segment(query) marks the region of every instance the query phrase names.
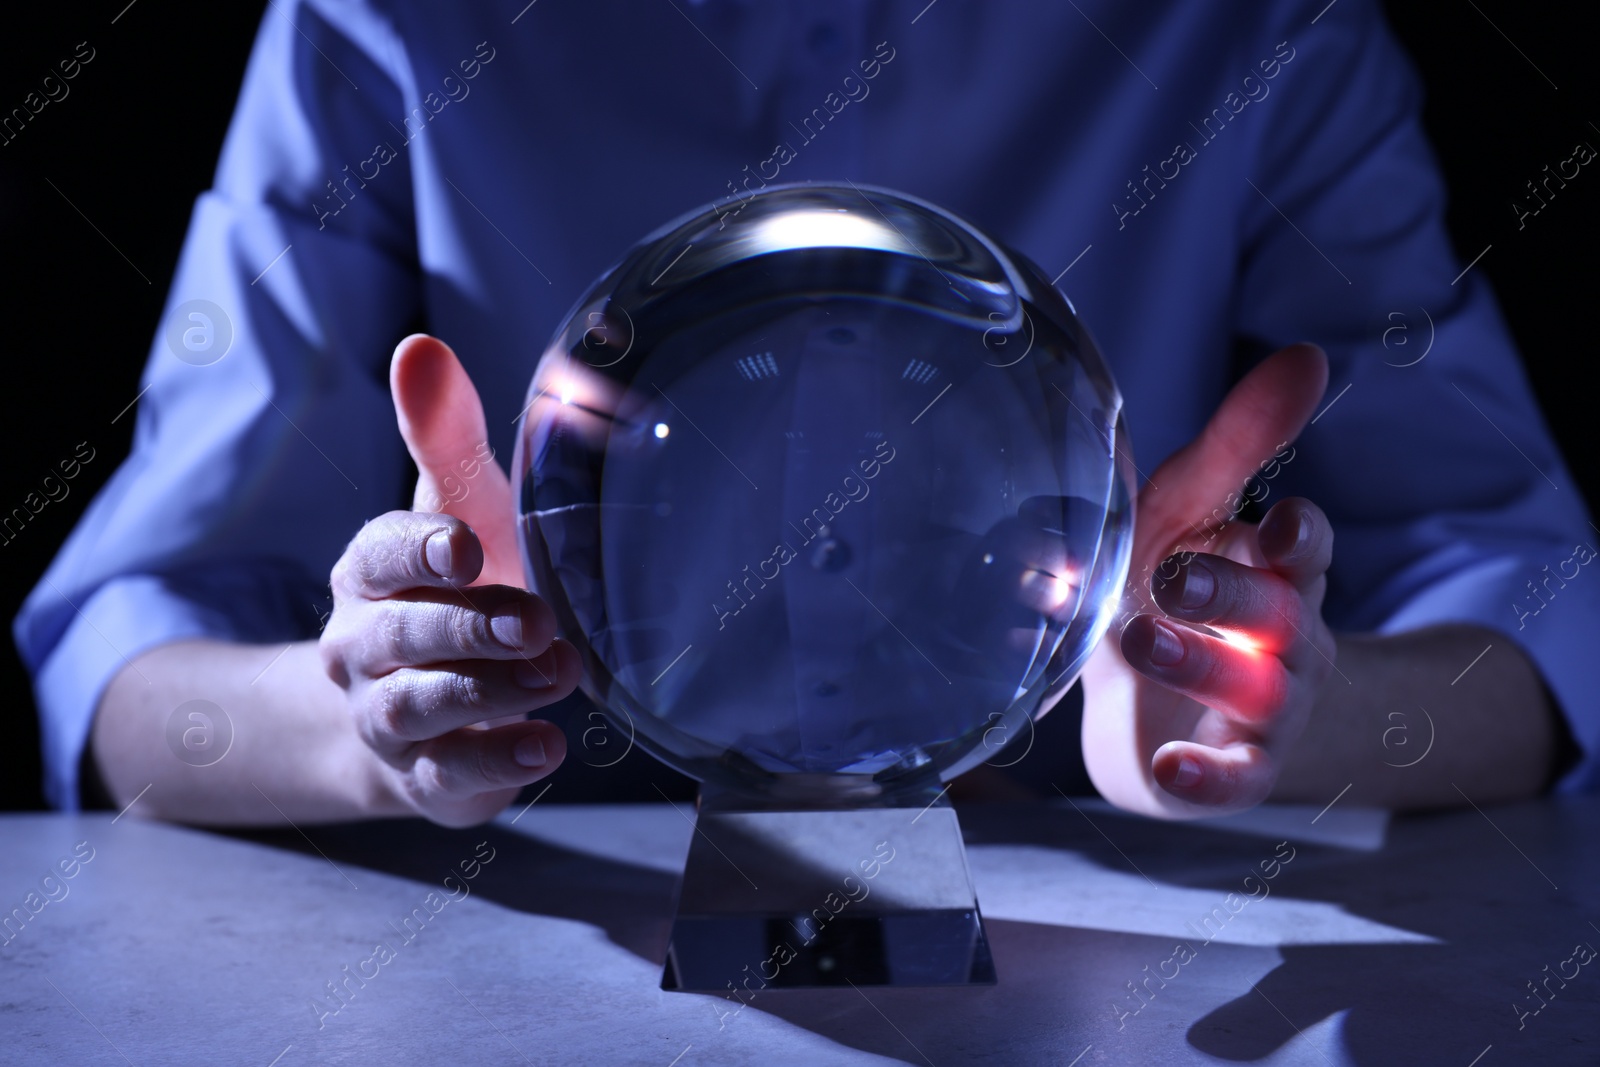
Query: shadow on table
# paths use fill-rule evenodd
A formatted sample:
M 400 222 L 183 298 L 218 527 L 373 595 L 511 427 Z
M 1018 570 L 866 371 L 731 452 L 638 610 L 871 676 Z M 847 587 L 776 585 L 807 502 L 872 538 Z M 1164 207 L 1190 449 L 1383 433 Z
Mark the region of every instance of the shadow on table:
M 472 885 L 474 895 L 525 913 L 578 921 L 602 929 L 611 941 L 646 960 L 659 964 L 665 956 L 677 878 L 652 869 L 612 861 L 545 843 L 492 824 L 461 831 L 448 829 L 419 819 L 389 822 L 315 827 L 315 846 L 293 830 L 244 831 L 232 835 L 313 856 L 323 853 L 332 859 L 435 887 L 463 856 L 471 856 L 474 843 L 487 841 L 495 851 L 492 869 Z
M 1494 825 L 1474 811 L 1400 820 L 1381 852 L 1306 849 L 1312 863 L 1285 873 L 1281 890 L 1300 900 L 1322 900 L 1363 918 L 1434 938 L 1438 943 L 1316 944 L 1281 947 L 1282 964 L 1233 1000 L 1192 1023 L 1187 1034 L 1191 1046 L 1224 1060 L 1249 1061 L 1266 1057 L 1335 1013 L 1348 1012 L 1341 1027 L 1343 1051 L 1358 1064 L 1476 1063 L 1492 1044 L 1496 1062 L 1600 1063 L 1600 972 L 1568 982 L 1552 981 L 1546 1010 L 1519 1019 L 1516 1006 L 1533 1013 L 1542 1002 L 1527 995 L 1530 981 L 1540 981 L 1582 941 L 1600 942 L 1584 914 L 1595 914 L 1597 865 L 1579 846 L 1594 830 L 1591 820 L 1566 825 L 1561 804 L 1552 802 L 1491 809 Z
M 1546 858 L 1542 875 L 1474 812 L 1397 821 L 1383 850 L 1366 852 L 1296 842 L 1296 857 L 1273 884 L 1274 898 L 1325 902 L 1354 916 L 1436 939 L 1438 943 L 1298 945 L 1279 949 L 1282 963 L 1228 1003 L 1198 1018 L 1184 1020 L 1173 996 L 1153 1001 L 1119 1034 L 1113 1003 L 1128 1003 L 1125 983 L 1170 954 L 1173 939 L 1097 928 L 986 919 L 1000 984 L 988 988 L 783 990 L 760 993 L 749 1006 L 852 1048 L 913 1063 L 952 1062 L 983 1056 L 999 1063 L 1034 1058 L 1046 1047 L 1067 1063 L 1091 1042 L 1116 1058 L 1118 1041 L 1134 1062 L 1155 1050 L 1149 1042 L 1183 1024 L 1191 1051 L 1233 1062 L 1263 1059 L 1295 1041 L 1302 1032 L 1343 1011 L 1342 1053 L 1355 1064 L 1470 1062 L 1488 1044 L 1547 1062 L 1596 1062 L 1595 1006 L 1600 1003 L 1600 972 L 1578 978 L 1520 1033 L 1511 1005 L 1527 979 L 1540 977 L 1540 964 L 1564 961 L 1587 930 L 1574 896 L 1594 896 L 1599 871 L 1592 856 L 1560 867 Z M 1142 874 L 1157 884 L 1214 890 L 1218 904 L 1259 860 L 1272 856 L 1274 839 L 1097 811 L 996 804 L 960 810 L 969 845 L 1028 845 L 1069 851 L 1112 872 Z M 496 876 L 476 891 L 504 907 L 591 924 L 638 957 L 658 965 L 664 960 L 676 879 L 659 871 L 562 849 L 491 825 L 469 832 L 497 849 Z M 317 845 L 331 857 L 427 884 L 461 854 L 464 834 L 417 822 L 316 829 Z M 1564 827 L 1560 807 L 1527 805 L 1493 810 L 1497 825 L 1530 856 L 1555 857 L 1591 828 L 1588 820 Z M 1229 985 L 1239 961 L 1215 969 L 1228 953 L 1260 953 L 1220 942 L 1203 950 L 1214 959 L 1211 977 L 1183 975 L 1174 982 Z M 264 844 L 310 853 L 308 843 L 291 831 L 241 834 Z M 1545 874 L 1568 887 L 1556 893 Z
M 1491 810 L 1497 828 L 1472 811 L 1396 820 L 1382 849 L 1365 851 L 1295 842 L 1296 858 L 1272 885 L 1274 898 L 1327 904 L 1354 917 L 1434 939 L 1436 943 L 1413 942 L 1310 944 L 1279 947 L 1282 963 L 1229 1002 L 1188 1023 L 1186 1038 L 1193 1050 L 1227 1061 L 1255 1061 L 1272 1055 L 1318 1024 L 1343 1011 L 1339 1048 L 1352 1063 L 1471 1063 L 1490 1043 L 1514 1057 L 1536 1056 L 1539 1062 L 1600 1063 L 1600 1029 L 1593 1024 L 1600 1001 L 1600 973 L 1560 991 L 1542 1016 L 1527 1018 L 1520 1032 L 1513 1000 L 1532 1010 L 1539 1001 L 1522 999 L 1527 979 L 1541 979 L 1540 965 L 1565 960 L 1588 929 L 1580 902 L 1596 902 L 1600 865 L 1574 848 L 1594 827 L 1587 814 L 1551 801 Z M 1054 810 L 1053 818 L 1032 821 L 970 808 L 962 814 L 969 844 L 1028 844 L 1069 849 L 1111 870 L 1137 869 L 1157 883 L 1212 889 L 1219 903 L 1278 840 L 1196 826 L 1159 823 L 1127 815 Z M 1112 1003 L 1129 1004 L 1125 983 L 1154 961 L 1143 936 L 1117 935 L 1142 947 L 1102 983 L 1108 1049 L 1117 1036 Z M 1140 1024 L 1161 1005 L 1157 999 L 1137 1018 Z M 997 947 L 997 968 L 1007 964 Z

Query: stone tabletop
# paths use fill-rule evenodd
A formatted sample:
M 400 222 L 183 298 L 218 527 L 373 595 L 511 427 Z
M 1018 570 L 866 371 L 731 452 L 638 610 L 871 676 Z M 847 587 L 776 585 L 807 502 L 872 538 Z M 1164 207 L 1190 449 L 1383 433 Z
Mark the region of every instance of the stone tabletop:
M 11 815 L 0 820 L 0 1063 L 181 1065 L 422 1064 L 937 1064 L 1445 1064 L 1600 1063 L 1600 812 L 1598 797 L 1399 818 L 1334 804 L 1328 808 L 1266 807 L 1239 817 L 1185 825 L 1154 823 L 1088 800 L 958 808 L 999 980 L 992 988 L 768 990 L 740 999 L 659 989 L 675 887 L 694 827 L 687 807 L 525 805 L 476 830 L 453 831 L 414 821 L 220 834 L 122 816 Z

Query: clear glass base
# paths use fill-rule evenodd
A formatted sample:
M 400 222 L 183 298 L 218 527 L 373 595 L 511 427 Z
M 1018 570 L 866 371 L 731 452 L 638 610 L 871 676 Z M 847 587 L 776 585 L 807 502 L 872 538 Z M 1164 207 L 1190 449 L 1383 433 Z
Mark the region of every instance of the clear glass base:
M 704 797 L 689 852 L 661 985 L 663 989 L 714 992 L 746 1001 L 766 989 L 837 986 L 926 986 L 994 984 L 995 973 L 954 810 L 943 800 L 926 806 L 835 810 L 738 810 L 730 799 L 714 794 Z

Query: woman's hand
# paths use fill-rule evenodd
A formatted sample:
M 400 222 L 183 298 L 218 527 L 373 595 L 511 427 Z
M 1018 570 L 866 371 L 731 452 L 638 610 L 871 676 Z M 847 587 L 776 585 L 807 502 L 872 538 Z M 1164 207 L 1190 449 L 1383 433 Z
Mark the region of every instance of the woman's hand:
M 451 827 L 482 823 L 507 805 L 522 787 L 554 771 L 566 753 L 564 735 L 551 723 L 526 720 L 526 714 L 571 694 L 582 673 L 577 650 L 555 636 L 556 622 L 549 606 L 522 587 L 510 485 L 487 448 L 485 422 L 479 397 L 453 352 L 435 338 L 415 334 L 397 346 L 390 379 L 403 438 L 420 473 L 412 511 L 389 512 L 365 524 L 332 570 L 333 612 L 319 644 L 326 673 L 343 691 L 358 734 L 383 763 L 394 796 L 417 813 Z
M 1235 386 L 1200 436 L 1157 469 L 1138 498 L 1129 592 L 1149 586 L 1155 602 L 1137 603 L 1127 596 L 1117 619 L 1085 669 L 1084 759 L 1101 794 L 1124 808 L 1171 819 L 1221 814 L 1254 806 L 1272 791 L 1288 750 L 1304 732 L 1321 687 L 1335 671 L 1335 641 L 1320 615 L 1334 535 L 1323 512 L 1304 498 L 1280 500 L 1257 526 L 1233 522 L 1207 533 L 1205 524 L 1265 461 L 1300 433 L 1322 396 L 1327 380 L 1326 356 L 1313 345 L 1296 345 L 1272 355 Z

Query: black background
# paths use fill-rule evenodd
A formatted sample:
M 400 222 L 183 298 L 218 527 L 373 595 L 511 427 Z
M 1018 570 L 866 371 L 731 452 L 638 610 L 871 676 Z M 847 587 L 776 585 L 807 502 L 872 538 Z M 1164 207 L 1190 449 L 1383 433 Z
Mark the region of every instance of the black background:
M 51 104 L 0 155 L 0 245 L 5 265 L 0 307 L 5 339 L 5 464 L 0 479 L 0 513 L 8 513 L 85 440 L 98 455 L 71 484 L 71 495 L 44 508 L 12 543 L 0 545 L 0 615 L 10 620 L 89 500 L 130 448 L 133 412 L 111 421 L 134 397 L 195 197 L 208 186 L 263 4 L 179 4 L 113 2 L 33 8 L 25 26 L 9 15 L 0 39 L 0 109 L 8 112 L 85 39 L 98 52 L 61 102 Z M 1550 422 L 1580 484 L 1561 488 L 1595 498 L 1597 487 L 1590 378 L 1594 341 L 1588 315 L 1597 282 L 1593 242 L 1600 205 L 1600 180 L 1585 170 L 1519 233 L 1511 204 L 1542 168 L 1569 157 L 1576 141 L 1600 145 L 1592 36 L 1582 7 L 1482 1 L 1389 3 L 1390 19 L 1423 73 L 1428 91 L 1426 121 L 1452 190 L 1449 224 L 1462 263 L 1493 245 L 1477 266 L 1494 284 Z M 0 676 L 0 809 L 40 808 L 38 735 L 28 678 L 9 641 L 5 643 Z

